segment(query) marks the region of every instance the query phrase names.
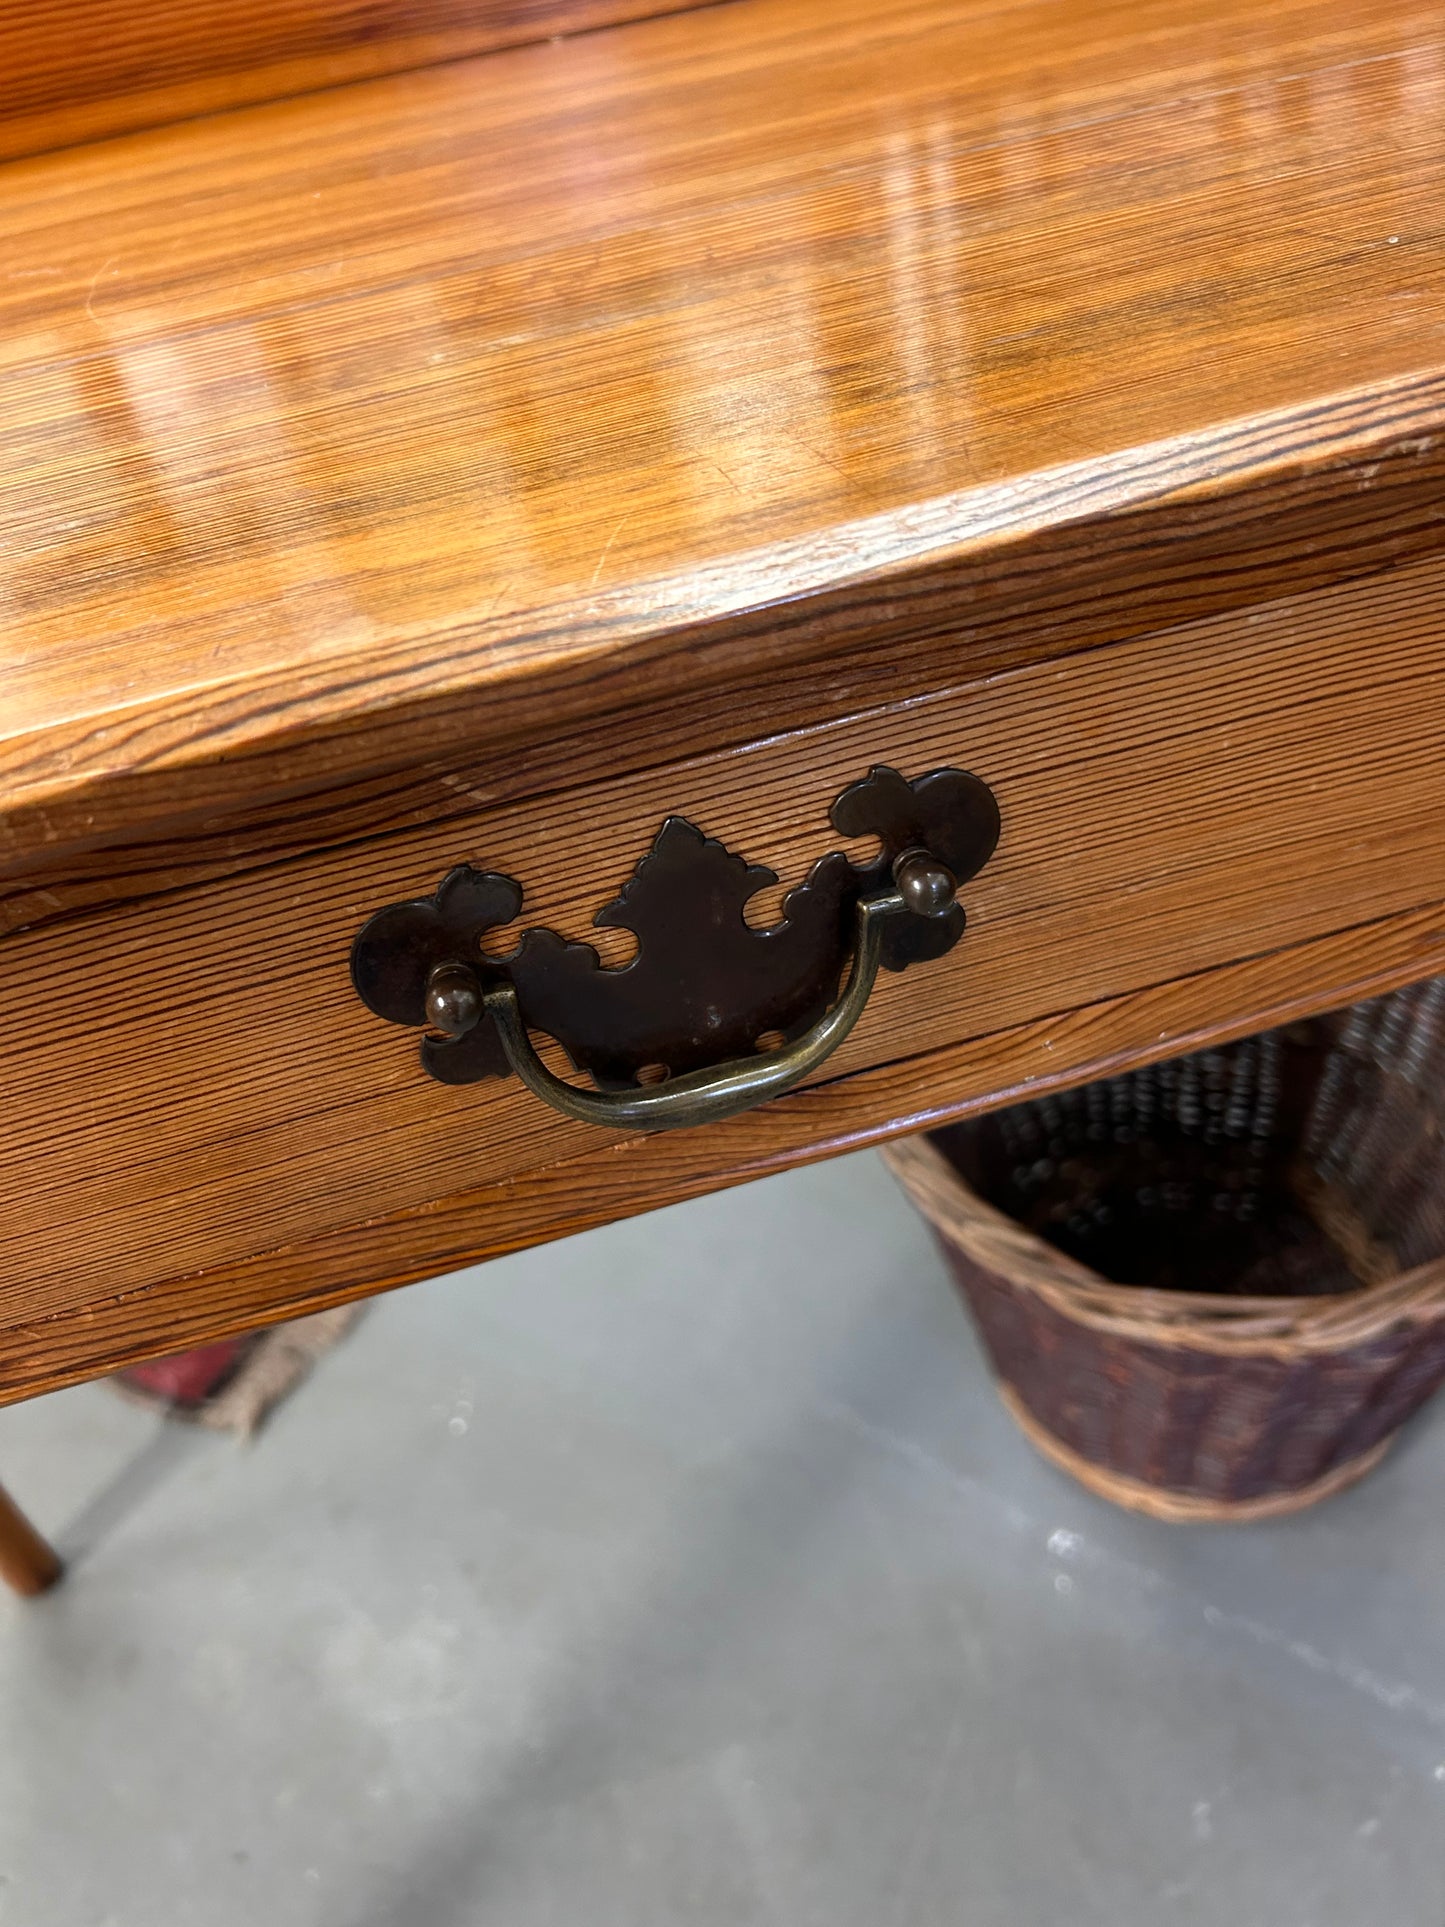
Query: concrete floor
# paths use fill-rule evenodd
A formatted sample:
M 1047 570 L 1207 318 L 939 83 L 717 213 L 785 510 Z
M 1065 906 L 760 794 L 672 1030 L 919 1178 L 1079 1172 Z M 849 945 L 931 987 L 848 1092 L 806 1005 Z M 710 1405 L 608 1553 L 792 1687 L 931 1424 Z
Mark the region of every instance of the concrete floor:
M 879 1163 L 867 1156 L 766 1182 L 384 1299 L 252 1447 L 168 1427 L 94 1386 L 0 1414 L 0 1467 L 40 1520 L 82 1553 L 67 1587 L 39 1605 L 0 1604 L 0 1923 L 12 1927 L 856 1927 L 1155 1927 L 1441 1927 L 1445 1920 L 1445 1407 L 1426 1419 L 1366 1486 L 1295 1522 L 1245 1528 L 1168 1528 L 1112 1511 L 1034 1457 L 1003 1416 L 929 1242 Z

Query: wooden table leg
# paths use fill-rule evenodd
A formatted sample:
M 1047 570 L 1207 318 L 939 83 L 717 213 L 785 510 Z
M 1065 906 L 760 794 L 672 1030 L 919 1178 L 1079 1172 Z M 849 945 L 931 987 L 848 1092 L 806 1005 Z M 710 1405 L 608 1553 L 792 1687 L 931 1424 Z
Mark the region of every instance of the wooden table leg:
M 60 1558 L 0 1486 L 0 1577 L 17 1592 L 29 1597 L 44 1592 L 60 1578 L 63 1568 Z

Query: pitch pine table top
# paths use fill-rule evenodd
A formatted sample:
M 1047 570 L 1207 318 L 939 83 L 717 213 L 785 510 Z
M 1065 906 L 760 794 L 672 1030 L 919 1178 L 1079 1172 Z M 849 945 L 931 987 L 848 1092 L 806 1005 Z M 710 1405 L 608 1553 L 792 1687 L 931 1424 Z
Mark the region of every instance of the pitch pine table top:
M 10 161 L 0 171 L 0 873 L 33 881 L 22 922 L 101 851 L 199 835 L 263 807 L 285 813 L 299 842 L 325 840 L 327 801 L 412 770 L 496 770 L 548 731 L 586 777 L 676 715 L 674 744 L 737 742 L 856 697 L 838 665 L 883 650 L 872 689 L 910 694 L 990 668 L 1377 567 L 1439 541 L 1445 411 L 1445 12 L 1415 0 L 1216 0 L 737 0 Z M 516 781 L 560 781 L 555 760 Z

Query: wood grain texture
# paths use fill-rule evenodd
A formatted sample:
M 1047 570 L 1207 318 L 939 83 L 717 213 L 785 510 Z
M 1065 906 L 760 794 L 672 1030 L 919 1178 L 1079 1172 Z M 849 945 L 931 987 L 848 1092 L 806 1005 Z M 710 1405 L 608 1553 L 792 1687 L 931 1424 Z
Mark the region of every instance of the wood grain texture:
M 738 3 L 373 82 L 10 166 L 0 196 L 0 578 L 9 646 L 0 671 L 0 870 L 11 879 L 9 926 L 478 802 L 505 801 L 728 742 L 1374 568 L 1440 542 L 1445 471 L 1445 32 L 1435 5 L 1053 0 L 742 0 Z
M 5 1490 L 0 1487 L 0 1579 L 22 1596 L 35 1596 L 47 1590 L 60 1579 L 63 1569 L 59 1557 Z
M 97 1276 L 86 1299 L 48 1316 L 18 1315 L 0 1302 L 0 1402 L 9 1403 L 159 1354 L 251 1330 L 797 1165 L 956 1120 L 991 1106 L 1117 1072 L 1445 972 L 1445 901 L 1412 912 L 1072 1010 L 914 1058 L 849 1073 L 708 1130 L 627 1140 L 195 1274 L 163 1277 L 138 1290 L 117 1291 Z
M 0 159 L 32 154 L 230 108 L 685 8 L 711 0 L 244 0 L 166 0 L 161 6 L 134 0 L 50 0 L 45 6 L 11 5 L 0 10 Z
M 1439 796 L 1445 764 L 1445 563 L 1437 562 L 1024 670 L 788 737 L 369 843 L 8 939 L 0 948 L 0 1078 L 7 1104 L 0 1210 L 8 1234 L 5 1313 L 21 1322 L 90 1304 L 98 1276 L 115 1292 L 222 1264 L 572 1156 L 606 1138 L 549 1110 L 512 1082 L 448 1090 L 419 1074 L 415 1037 L 372 1018 L 351 992 L 345 963 L 354 931 L 382 904 L 429 892 L 451 864 L 468 858 L 524 880 L 527 918 L 583 938 L 667 813 L 679 811 L 792 884 L 835 839 L 825 820 L 832 797 L 879 759 L 915 773 L 949 762 L 976 770 L 998 795 L 1005 829 L 998 853 L 965 893 L 972 927 L 951 958 L 881 984 L 858 1030 L 832 1062 L 844 1073 L 1021 1026 L 1445 899 Z

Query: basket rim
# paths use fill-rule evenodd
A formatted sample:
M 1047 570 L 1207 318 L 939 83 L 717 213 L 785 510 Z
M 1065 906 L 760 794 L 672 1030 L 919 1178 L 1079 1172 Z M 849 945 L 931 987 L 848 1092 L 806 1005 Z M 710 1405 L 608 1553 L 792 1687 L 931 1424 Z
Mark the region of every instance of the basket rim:
M 1228 1297 L 1116 1284 L 1052 1246 L 979 1197 L 938 1149 L 920 1134 L 882 1147 L 884 1161 L 938 1234 L 982 1268 L 1043 1299 L 1062 1314 L 1094 1329 L 1142 1342 L 1227 1354 L 1287 1354 L 1333 1351 L 1369 1342 L 1405 1322 L 1422 1322 L 1445 1313 L 1445 1258 L 1346 1293 L 1307 1297 Z

